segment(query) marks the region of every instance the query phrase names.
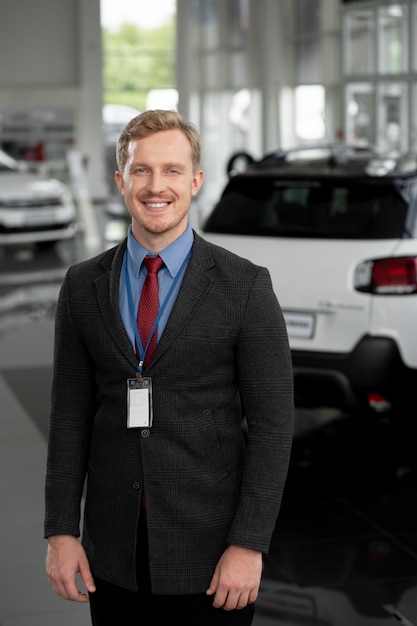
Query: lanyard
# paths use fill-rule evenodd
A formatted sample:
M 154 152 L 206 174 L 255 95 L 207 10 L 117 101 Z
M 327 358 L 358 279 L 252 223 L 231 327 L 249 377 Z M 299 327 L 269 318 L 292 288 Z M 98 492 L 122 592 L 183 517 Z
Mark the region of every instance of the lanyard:
M 143 364 L 150 341 L 158 325 L 160 318 L 163 313 L 170 298 L 188 262 L 191 255 L 192 249 L 190 249 L 172 283 L 167 295 L 158 311 L 158 313 L 150 332 L 148 340 L 145 347 L 143 347 L 138 330 L 131 289 L 128 268 L 128 264 L 127 251 L 125 251 L 125 257 L 124 261 L 125 265 L 125 278 L 127 293 L 129 309 L 130 314 L 135 335 L 136 343 L 138 347 L 140 358 L 137 371 L 142 372 Z

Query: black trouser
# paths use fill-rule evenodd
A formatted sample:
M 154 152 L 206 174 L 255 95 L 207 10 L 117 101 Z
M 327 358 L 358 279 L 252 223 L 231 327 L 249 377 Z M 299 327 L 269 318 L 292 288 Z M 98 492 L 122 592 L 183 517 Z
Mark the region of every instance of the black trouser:
M 240 610 L 226 611 L 221 608 L 216 609 L 212 605 L 213 598 L 202 594 L 173 596 L 169 595 L 153 595 L 149 593 L 133 592 L 100 580 L 95 579 L 97 591 L 90 595 L 90 606 L 93 626 L 143 626 L 147 624 L 166 623 L 167 615 L 172 623 L 176 622 L 184 626 L 251 626 L 254 612 L 254 605 L 249 605 Z
M 93 626 L 142 626 L 146 624 L 165 623 L 167 614 L 172 622 L 177 622 L 184 626 L 251 626 L 254 614 L 254 605 L 249 605 L 242 609 L 230 611 L 212 607 L 213 596 L 208 596 L 204 593 L 188 595 L 153 595 L 150 591 L 150 584 L 147 543 L 144 539 L 146 535 L 146 527 L 138 529 L 141 539 L 138 551 L 138 576 L 139 592 L 134 592 L 99 579 L 95 577 L 96 591 L 90 595 L 90 607 Z

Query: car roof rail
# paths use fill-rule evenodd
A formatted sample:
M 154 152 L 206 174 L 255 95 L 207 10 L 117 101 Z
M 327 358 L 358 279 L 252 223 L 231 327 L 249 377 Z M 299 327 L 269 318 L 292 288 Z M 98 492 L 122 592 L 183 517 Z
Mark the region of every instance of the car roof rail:
M 415 174 L 417 170 L 417 159 L 415 154 L 399 155 L 392 156 L 383 154 L 368 144 L 357 144 L 337 142 L 333 143 L 322 143 L 303 145 L 272 151 L 257 160 L 245 150 L 234 152 L 227 162 L 227 173 L 229 178 L 250 170 L 260 170 L 270 168 L 276 168 L 299 164 L 303 167 L 312 164 L 325 164 L 330 168 L 342 167 L 351 163 L 361 165 L 365 174 L 372 177 L 385 176 L 389 174 L 406 176 Z
M 327 159 L 330 165 L 344 162 L 353 157 L 357 156 L 366 157 L 364 156 L 374 157 L 378 154 L 375 148 L 367 144 L 350 144 L 339 142 L 333 143 L 320 143 L 296 146 L 291 148 L 278 150 L 267 154 L 254 164 L 262 167 L 274 165 L 283 165 L 289 162 L 300 160 L 320 160 Z

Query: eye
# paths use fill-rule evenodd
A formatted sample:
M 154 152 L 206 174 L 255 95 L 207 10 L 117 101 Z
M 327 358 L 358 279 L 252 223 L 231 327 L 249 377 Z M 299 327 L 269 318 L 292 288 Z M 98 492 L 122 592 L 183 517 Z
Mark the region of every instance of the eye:
M 128 173 L 131 175 L 138 175 L 145 174 L 149 171 L 148 168 L 144 165 L 138 165 L 134 163 L 133 162 Z

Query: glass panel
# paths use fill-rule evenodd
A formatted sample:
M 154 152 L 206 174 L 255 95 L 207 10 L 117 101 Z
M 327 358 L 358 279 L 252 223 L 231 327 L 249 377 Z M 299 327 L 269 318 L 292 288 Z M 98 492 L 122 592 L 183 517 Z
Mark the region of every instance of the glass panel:
M 414 84 L 412 90 L 412 100 L 411 119 L 410 140 L 410 144 L 409 149 L 412 155 L 417 153 L 417 85 Z
M 203 70 L 200 79 L 202 88 L 216 89 L 222 82 L 224 77 L 224 73 L 222 70 L 221 60 L 224 58 L 220 52 L 214 51 L 209 53 L 206 52 L 201 59 L 201 63 Z
M 302 84 L 315 84 L 321 81 L 321 51 L 320 42 L 317 38 L 312 40 L 301 42 L 296 44 L 296 82 Z
M 373 123 L 374 91 L 373 86 L 367 83 L 359 83 L 357 84 L 351 84 L 346 87 L 346 142 L 350 144 L 365 145 L 375 145 L 375 140 L 374 127 Z
M 229 45 L 236 46 L 242 46 L 246 45 L 248 39 L 249 25 L 249 0 L 231 0 L 229 11 Z
M 346 14 L 346 18 L 344 22 L 344 61 L 345 65 L 344 70 L 347 75 L 358 74 L 370 74 L 375 72 L 375 15 L 373 10 L 362 9 L 364 10 L 356 10 Z
M 285 180 L 285 173 L 278 172 L 276 177 L 268 176 L 235 177 L 231 179 L 224 193 L 203 227 L 208 232 L 213 232 L 257 236 L 350 239 L 368 239 L 399 238 L 403 236 L 405 219 L 407 214 L 407 204 L 394 185 L 371 181 L 364 183 L 336 179 L 331 177 L 327 180 L 302 180 L 301 173 L 296 185 L 289 180 Z
M 412 28 L 411 33 L 412 33 L 411 37 L 412 55 L 412 69 L 414 72 L 417 71 L 417 2 L 413 2 L 412 7 Z
M 321 23 L 321 0 L 295 0 L 294 4 L 294 8 L 295 30 L 296 34 L 317 33 L 320 31 Z
M 227 178 L 227 164 L 232 154 L 239 152 L 253 153 L 258 151 L 261 137 L 260 120 L 260 106 L 259 95 L 256 91 L 252 92 L 246 89 L 236 91 L 207 92 L 204 96 L 203 103 L 203 121 L 201 128 L 204 148 L 203 155 L 203 166 L 205 173 L 205 180 L 202 192 L 207 200 L 205 206 L 209 207 L 214 199 L 218 198 Z
M 230 88 L 243 88 L 249 83 L 248 70 L 248 62 L 246 50 L 241 52 L 230 52 L 228 59 L 229 63 L 229 77 L 228 81 Z
M 378 125 L 378 148 L 385 153 L 395 156 L 408 150 L 407 141 L 408 132 L 407 113 L 407 95 L 408 91 L 406 83 L 383 83 L 379 86 L 378 93 L 378 105 L 377 109 Z
M 303 140 L 319 140 L 325 138 L 325 91 L 322 85 L 301 85 L 295 89 L 295 130 L 297 137 Z
M 399 73 L 407 70 L 408 44 L 407 18 L 408 14 L 407 7 L 400 4 L 394 4 L 387 7 L 382 7 L 378 9 L 379 45 L 379 71 L 382 73 Z
M 220 23 L 217 4 L 216 0 L 200 0 L 200 18 L 202 30 L 202 48 L 209 49 L 220 47 L 220 32 L 219 27 Z

